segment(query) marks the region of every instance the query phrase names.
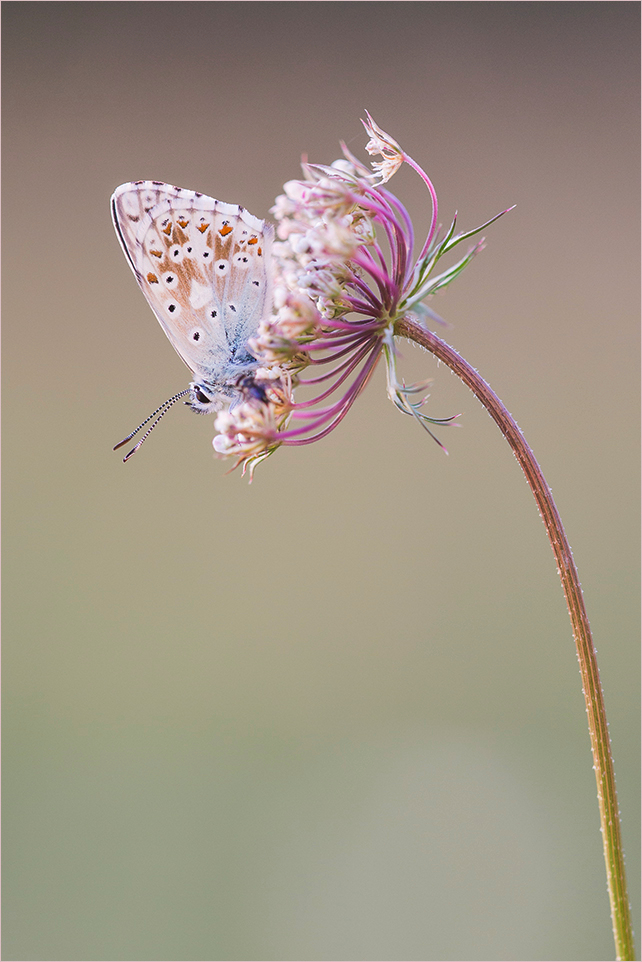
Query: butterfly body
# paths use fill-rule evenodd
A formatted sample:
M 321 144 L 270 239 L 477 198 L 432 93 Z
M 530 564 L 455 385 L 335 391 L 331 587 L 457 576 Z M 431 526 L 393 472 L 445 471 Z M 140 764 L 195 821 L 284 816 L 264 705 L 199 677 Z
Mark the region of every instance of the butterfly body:
M 189 390 L 189 407 L 200 413 L 215 411 L 238 394 L 234 386 L 258 365 L 246 344 L 270 308 L 270 256 L 273 228 L 240 207 L 219 201 L 202 194 L 155 181 L 140 181 L 119 186 L 111 197 L 112 220 L 126 257 L 147 300 L 177 353 L 194 375 Z

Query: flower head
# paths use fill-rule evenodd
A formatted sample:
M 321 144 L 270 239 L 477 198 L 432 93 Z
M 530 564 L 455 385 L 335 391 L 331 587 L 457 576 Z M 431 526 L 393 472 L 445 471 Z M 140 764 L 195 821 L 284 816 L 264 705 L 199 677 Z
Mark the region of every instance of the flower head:
M 368 153 L 383 158 L 373 163 L 373 174 L 343 146 L 344 157 L 329 166 L 303 163 L 304 179 L 287 182 L 272 211 L 277 222 L 277 240 L 273 247 L 274 313 L 263 320 L 248 346 L 258 361 L 257 370 L 238 385 L 241 401 L 217 417 L 214 447 L 221 456 L 234 456 L 249 472 L 281 445 L 303 445 L 322 438 L 340 423 L 371 377 L 381 356 L 386 362 L 388 395 L 402 412 L 411 415 L 432 435 L 430 425 L 451 423 L 453 419 L 432 419 L 421 410 L 426 398 L 420 397 L 426 385 L 407 386 L 398 380 L 396 370 L 395 325 L 410 314 L 441 320 L 423 302 L 432 294 L 449 284 L 483 247 L 483 240 L 473 245 L 458 262 L 436 273 L 441 258 L 458 244 L 483 230 L 501 214 L 475 230 L 455 234 L 456 219 L 443 235 L 437 228 L 437 197 L 431 181 L 421 167 L 367 114 Z M 429 232 L 417 258 L 413 258 L 414 238 L 411 217 L 396 196 L 383 186 L 405 161 L 419 174 L 428 189 L 433 207 Z M 311 390 L 312 398 L 295 401 L 293 392 L 299 387 Z

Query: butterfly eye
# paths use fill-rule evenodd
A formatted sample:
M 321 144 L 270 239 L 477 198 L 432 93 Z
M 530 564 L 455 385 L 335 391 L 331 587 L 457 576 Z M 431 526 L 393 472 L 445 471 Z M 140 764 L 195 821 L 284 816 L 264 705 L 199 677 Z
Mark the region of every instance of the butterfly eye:
M 196 342 L 200 341 L 202 337 L 202 333 L 200 330 L 196 329 L 191 332 L 190 337 L 194 342 Z
M 240 269 L 244 269 L 248 266 L 250 261 L 248 255 L 244 253 L 238 253 L 234 258 L 234 265 Z
M 228 273 L 230 265 L 228 260 L 223 260 L 217 261 L 215 266 L 217 274 L 224 275 Z
M 165 285 L 169 288 L 175 287 L 178 281 L 176 275 L 170 272 L 165 274 L 164 274 L 162 278 Z
M 180 313 L 180 305 L 174 301 L 170 301 L 165 305 L 165 309 L 169 315 L 173 317 L 177 317 Z
M 206 404 L 210 403 L 210 398 L 206 395 L 196 386 L 194 386 L 194 395 L 197 401 L 202 404 Z
M 212 250 L 206 246 L 201 252 L 200 257 L 205 261 L 210 261 L 212 258 Z
M 181 262 L 183 255 L 183 251 L 182 247 L 176 245 L 170 248 L 169 253 L 170 257 L 173 262 Z

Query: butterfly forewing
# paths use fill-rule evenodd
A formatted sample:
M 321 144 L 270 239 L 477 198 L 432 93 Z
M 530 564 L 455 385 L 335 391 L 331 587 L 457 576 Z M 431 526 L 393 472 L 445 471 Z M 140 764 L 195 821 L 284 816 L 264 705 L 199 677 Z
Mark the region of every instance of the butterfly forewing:
M 121 185 L 112 195 L 112 213 L 115 227 L 125 253 L 147 300 L 176 350 L 197 379 L 217 390 L 222 389 L 255 363 L 245 346 L 270 308 L 270 252 L 273 228 L 238 206 L 224 203 L 202 194 L 161 183 L 145 181 Z

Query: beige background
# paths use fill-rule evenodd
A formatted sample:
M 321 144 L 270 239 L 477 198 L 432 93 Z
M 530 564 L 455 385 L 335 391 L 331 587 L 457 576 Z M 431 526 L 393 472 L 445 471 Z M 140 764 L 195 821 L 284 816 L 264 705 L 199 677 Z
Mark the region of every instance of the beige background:
M 297 176 L 300 154 L 329 163 L 342 137 L 362 156 L 364 107 L 432 173 L 445 221 L 457 210 L 468 228 L 512 203 L 518 208 L 488 231 L 488 248 L 435 306 L 452 324 L 445 337 L 484 374 L 513 411 L 547 474 L 569 532 L 595 633 L 614 745 L 634 906 L 638 906 L 638 3 L 11 3 L 4 12 L 5 643 L 4 959 L 606 959 L 613 955 L 589 745 L 576 658 L 551 552 L 529 491 L 497 430 L 468 393 L 427 355 L 404 346 L 407 378 L 435 377 L 430 411 L 440 417 L 463 410 L 462 429 L 443 433 L 449 458 L 386 401 L 382 370 L 340 429 L 320 444 L 280 452 L 248 483 L 211 455 L 212 422 L 177 407 L 127 467 L 110 447 L 188 378 L 133 281 L 110 224 L 108 196 L 123 181 L 149 177 L 200 190 L 265 217 L 284 180 Z M 427 223 L 427 197 L 409 171 L 394 183 L 422 227 Z

